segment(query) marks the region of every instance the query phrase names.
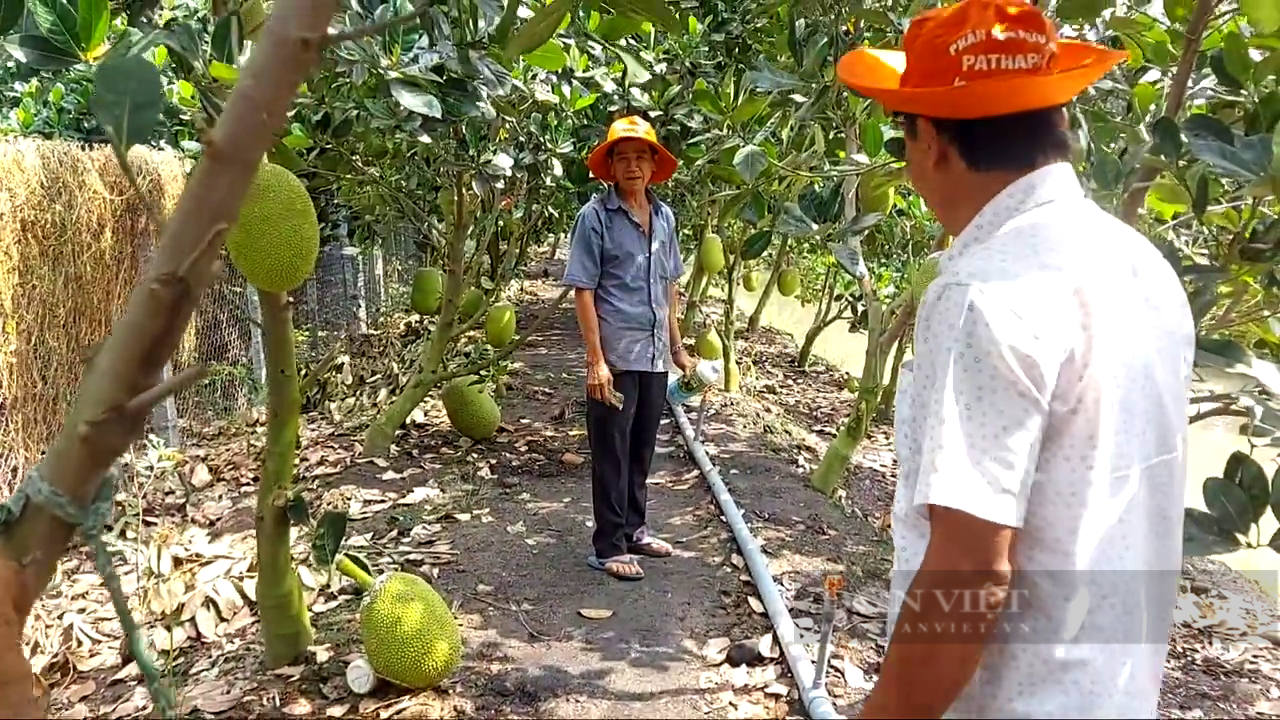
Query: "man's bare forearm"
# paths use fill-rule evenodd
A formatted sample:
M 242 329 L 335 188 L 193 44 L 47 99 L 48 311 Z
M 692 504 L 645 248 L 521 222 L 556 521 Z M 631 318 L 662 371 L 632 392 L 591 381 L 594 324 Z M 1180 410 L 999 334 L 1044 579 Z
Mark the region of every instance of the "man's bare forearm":
M 594 364 L 603 362 L 604 358 L 600 338 L 599 323 L 594 302 L 594 290 L 588 289 L 576 288 L 574 294 L 576 316 L 585 347 L 588 361 Z
M 679 327 L 680 293 L 678 283 L 672 283 L 670 293 L 668 320 L 668 328 L 670 345 L 673 353 L 681 349 L 682 343 L 682 338 Z

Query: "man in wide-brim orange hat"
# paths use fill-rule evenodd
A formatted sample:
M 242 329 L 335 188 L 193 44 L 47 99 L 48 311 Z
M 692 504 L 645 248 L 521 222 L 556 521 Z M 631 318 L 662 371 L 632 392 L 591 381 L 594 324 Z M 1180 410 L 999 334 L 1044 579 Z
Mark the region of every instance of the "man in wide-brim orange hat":
M 669 180 L 677 168 L 676 158 L 658 141 L 652 125 L 638 116 L 618 118 L 609 128 L 607 139 L 592 151 L 586 163 L 594 176 L 608 184 L 606 191 L 588 201 L 576 216 L 563 283 L 575 287 L 575 306 L 586 354 L 587 428 L 591 451 L 594 525 L 590 566 L 622 580 L 640 580 L 644 574 L 636 556 L 668 557 L 673 548 L 650 531 L 647 519 L 647 479 L 666 398 L 668 359 L 683 372 L 692 368 L 694 362 L 684 349 L 678 326 L 678 283 L 684 272 L 673 210 L 653 193 L 649 186 Z
M 1054 24 L 1026 0 L 964 0 L 922 13 L 910 23 L 901 50 L 854 49 L 836 64 L 840 80 L 893 113 L 904 129 L 906 175 L 954 241 L 939 258 L 938 275 L 919 299 L 912 358 L 900 369 L 895 404 L 895 441 L 900 467 L 892 518 L 894 565 L 890 588 L 889 643 L 877 683 L 861 709 L 863 718 L 1017 717 L 1021 718 L 1155 718 L 1180 570 L 1186 473 L 1187 394 L 1195 343 L 1190 305 L 1175 272 L 1150 241 L 1088 199 L 1073 169 L 1066 105 L 1126 56 L 1103 46 L 1057 38 Z

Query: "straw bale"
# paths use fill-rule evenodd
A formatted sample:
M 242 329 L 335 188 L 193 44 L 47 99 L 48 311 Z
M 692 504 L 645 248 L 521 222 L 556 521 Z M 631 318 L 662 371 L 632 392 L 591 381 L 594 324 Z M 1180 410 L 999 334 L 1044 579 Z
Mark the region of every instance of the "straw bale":
M 6 450 L 0 460 L 0 490 L 9 491 L 18 477 L 37 460 L 61 426 L 80 382 L 87 350 L 108 334 L 144 269 L 159 232 L 148 211 L 153 202 L 167 215 L 181 193 L 188 167 L 179 155 L 146 148 L 133 148 L 129 158 L 143 195 L 132 189 L 108 146 L 22 138 L 0 142 L 0 442 Z

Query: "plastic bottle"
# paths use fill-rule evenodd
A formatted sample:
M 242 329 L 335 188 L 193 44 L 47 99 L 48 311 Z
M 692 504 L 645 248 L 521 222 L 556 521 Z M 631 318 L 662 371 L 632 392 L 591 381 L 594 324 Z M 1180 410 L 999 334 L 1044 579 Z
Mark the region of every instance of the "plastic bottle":
M 719 360 L 700 360 L 692 371 L 681 376 L 671 381 L 668 387 L 668 397 L 673 404 L 683 404 L 698 396 L 707 388 L 719 382 L 723 372 L 723 362 Z

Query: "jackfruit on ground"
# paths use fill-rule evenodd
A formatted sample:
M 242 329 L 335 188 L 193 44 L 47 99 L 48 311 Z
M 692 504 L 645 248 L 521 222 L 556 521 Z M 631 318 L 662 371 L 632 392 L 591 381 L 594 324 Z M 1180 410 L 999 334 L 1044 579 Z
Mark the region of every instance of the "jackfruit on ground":
M 501 412 L 496 402 L 473 376 L 464 376 L 454 380 L 441 389 L 441 399 L 452 427 L 464 436 L 476 441 L 487 440 L 495 434 L 501 422 Z
M 743 288 L 749 292 L 754 292 L 760 287 L 760 271 L 752 270 L 745 273 L 742 278 L 742 282 Z
M 509 344 L 515 336 L 516 328 L 516 317 L 514 305 L 504 302 L 491 306 L 486 319 L 485 326 L 487 342 L 494 348 L 502 348 Z
M 262 163 L 251 182 L 237 220 L 227 233 L 225 243 L 231 262 L 253 287 L 270 292 L 286 292 L 296 289 L 313 273 L 319 252 L 320 230 L 315 208 L 303 183 L 288 170 L 276 164 Z
M 444 278 L 442 271 L 436 268 L 421 268 L 415 272 L 413 280 L 410 300 L 413 311 L 424 316 L 437 314 L 442 299 Z
M 695 342 L 695 350 L 699 357 L 710 360 L 717 360 L 722 358 L 723 352 L 723 346 L 721 338 L 717 330 L 713 327 L 708 327 L 702 331 Z
M 713 233 L 709 233 L 704 238 L 699 247 L 699 259 L 705 274 L 713 275 L 723 269 L 725 262 L 724 248 L 719 236 Z
M 466 322 L 473 318 L 482 308 L 485 299 L 483 290 L 474 287 L 467 290 L 462 297 L 458 313 L 459 321 Z
M 461 658 L 463 645 L 459 627 L 446 602 L 428 582 L 417 575 L 401 572 L 388 572 L 378 577 L 362 597 L 360 609 L 361 631 L 365 654 L 375 673 L 394 683 L 415 690 L 430 689 L 446 679 L 456 668 Z
M 778 277 L 777 286 L 779 292 L 782 296 L 789 297 L 794 296 L 798 291 L 800 287 L 800 272 L 793 267 L 787 267 L 782 270 Z

